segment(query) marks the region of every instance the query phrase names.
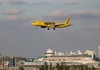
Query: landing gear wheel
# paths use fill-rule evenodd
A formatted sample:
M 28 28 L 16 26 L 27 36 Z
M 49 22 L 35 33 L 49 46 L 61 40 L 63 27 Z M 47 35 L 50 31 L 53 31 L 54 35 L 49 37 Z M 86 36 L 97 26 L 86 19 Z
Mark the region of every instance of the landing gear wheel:
M 55 28 L 52 29 L 55 30 Z
M 47 26 L 47 30 L 50 30 L 49 26 L 48 28 Z

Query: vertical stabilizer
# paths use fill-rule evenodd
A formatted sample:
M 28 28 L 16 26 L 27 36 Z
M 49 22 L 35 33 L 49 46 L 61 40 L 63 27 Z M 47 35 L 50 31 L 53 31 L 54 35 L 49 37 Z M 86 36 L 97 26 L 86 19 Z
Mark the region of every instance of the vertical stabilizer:
M 68 17 L 65 22 L 65 24 L 70 24 L 70 17 Z

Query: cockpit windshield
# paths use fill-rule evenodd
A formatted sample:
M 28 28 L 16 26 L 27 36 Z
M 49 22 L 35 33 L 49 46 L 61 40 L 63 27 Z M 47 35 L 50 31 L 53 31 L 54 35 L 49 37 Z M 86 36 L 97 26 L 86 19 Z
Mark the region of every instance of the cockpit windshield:
M 35 22 L 34 22 L 32 23 L 37 23 Z

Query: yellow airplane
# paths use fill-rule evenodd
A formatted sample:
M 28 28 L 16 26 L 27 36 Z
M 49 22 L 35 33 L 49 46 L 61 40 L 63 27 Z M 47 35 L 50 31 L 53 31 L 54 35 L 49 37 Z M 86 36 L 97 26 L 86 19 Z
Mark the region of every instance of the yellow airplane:
M 36 21 L 32 22 L 32 26 L 38 26 L 35 28 L 37 29 L 37 27 L 45 28 L 47 28 L 47 30 L 50 30 L 50 28 L 54 28 L 52 29 L 55 30 L 55 28 L 62 28 L 66 27 L 71 26 L 70 21 L 70 17 L 68 17 L 65 22 L 48 22 L 40 21 Z

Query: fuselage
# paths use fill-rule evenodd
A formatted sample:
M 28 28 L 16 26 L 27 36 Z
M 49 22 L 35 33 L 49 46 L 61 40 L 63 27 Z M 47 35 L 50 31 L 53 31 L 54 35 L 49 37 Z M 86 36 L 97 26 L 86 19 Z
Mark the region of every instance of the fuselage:
M 57 28 L 61 28 L 69 26 L 69 24 L 65 24 L 62 22 L 46 22 L 40 21 L 36 21 L 31 24 L 34 26 L 46 27 L 51 26 L 49 27 L 53 28 L 52 25 L 59 25 L 55 27 Z
M 47 28 L 49 31 L 50 28 L 54 28 L 52 29 L 55 30 L 55 28 L 62 28 L 70 26 L 70 17 L 68 17 L 65 22 L 48 22 L 40 21 L 36 21 L 32 22 L 32 26 L 40 27 L 43 28 Z
M 36 21 L 31 24 L 34 26 L 47 26 L 43 23 L 45 22 L 40 21 Z

